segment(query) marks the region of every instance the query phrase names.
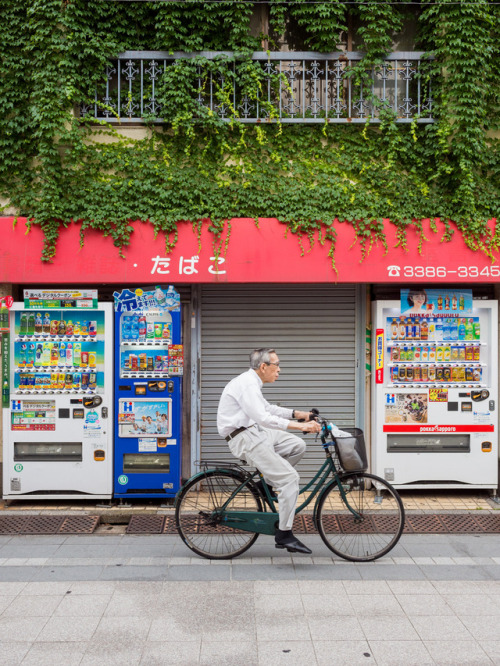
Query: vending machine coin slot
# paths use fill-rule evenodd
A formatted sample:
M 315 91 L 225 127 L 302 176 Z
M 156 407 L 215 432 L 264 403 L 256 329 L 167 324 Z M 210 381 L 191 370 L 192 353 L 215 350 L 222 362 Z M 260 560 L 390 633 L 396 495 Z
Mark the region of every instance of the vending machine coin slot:
M 448 402 L 448 411 L 458 411 L 458 402 Z
M 120 385 L 119 388 L 119 390 L 126 391 L 130 391 L 132 389 L 131 385 Z
M 490 400 L 489 403 L 489 409 L 490 411 L 494 411 L 495 409 L 495 402 L 494 400 Z
M 84 415 L 85 413 L 83 409 L 78 408 L 74 408 L 73 411 L 73 419 L 84 419 Z
M 174 383 L 171 379 L 168 383 L 168 392 L 171 393 L 174 391 Z
M 109 418 L 108 417 L 108 408 L 105 406 L 103 406 L 101 410 L 101 415 L 103 419 Z
M 61 418 L 70 418 L 70 409 L 68 408 L 59 408 L 58 413 L 58 417 Z
M 147 384 L 145 383 L 137 383 L 134 388 L 135 390 L 135 395 L 143 396 L 146 395 L 147 391 L 146 392 Z
M 82 404 L 82 399 L 79 398 L 73 399 L 74 398 L 70 399 L 70 404 Z

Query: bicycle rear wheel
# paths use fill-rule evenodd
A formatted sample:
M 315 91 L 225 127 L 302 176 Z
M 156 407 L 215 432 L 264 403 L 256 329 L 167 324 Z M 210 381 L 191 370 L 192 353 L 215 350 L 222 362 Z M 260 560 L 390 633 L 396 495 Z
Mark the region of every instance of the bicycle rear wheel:
M 325 544 L 338 556 L 351 561 L 373 561 L 388 553 L 398 542 L 404 527 L 404 508 L 399 494 L 389 483 L 377 476 L 366 473 L 343 474 L 339 479 L 345 494 L 345 501 L 342 495 L 337 481 L 333 481 L 326 489 L 320 498 L 316 513 L 316 518 L 318 530 Z
M 187 482 L 176 504 L 176 525 L 179 535 L 187 546 L 198 555 L 211 559 L 228 559 L 240 555 L 253 545 L 259 533 L 247 532 L 224 526 L 222 522 L 221 506 L 225 512 L 233 510 L 242 511 L 262 511 L 263 507 L 258 491 L 251 483 L 238 491 L 234 498 L 230 499 L 245 479 L 243 475 L 227 470 L 214 470 L 209 471 Z

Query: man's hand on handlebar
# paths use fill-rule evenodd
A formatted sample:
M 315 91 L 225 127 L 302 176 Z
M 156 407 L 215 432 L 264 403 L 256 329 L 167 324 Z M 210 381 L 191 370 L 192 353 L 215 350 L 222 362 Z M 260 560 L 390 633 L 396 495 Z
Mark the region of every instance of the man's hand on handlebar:
M 321 432 L 322 427 L 320 423 L 314 420 L 308 422 L 307 423 L 301 424 L 301 430 L 306 433 L 317 433 Z
M 311 412 L 299 411 L 295 410 L 294 415 L 295 413 L 295 419 L 299 421 L 310 421 L 314 419 L 315 415 Z

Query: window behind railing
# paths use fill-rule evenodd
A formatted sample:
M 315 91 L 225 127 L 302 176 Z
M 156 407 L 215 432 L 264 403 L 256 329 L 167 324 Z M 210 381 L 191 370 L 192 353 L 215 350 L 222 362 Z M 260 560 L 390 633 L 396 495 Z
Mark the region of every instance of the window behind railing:
M 165 99 L 175 90 L 169 90 L 171 68 L 181 61 L 191 61 L 196 64 L 186 72 L 190 84 L 187 89 L 195 108 L 200 107 L 199 118 L 208 110 L 223 120 L 235 119 L 245 123 L 276 121 L 287 123 L 360 122 L 379 122 L 384 112 L 392 114 L 398 122 L 433 122 L 433 105 L 431 83 L 428 73 L 429 61 L 422 52 L 394 52 L 376 66 L 364 67 L 362 52 L 340 52 L 329 54 L 309 52 L 257 52 L 252 55 L 255 85 L 243 84 L 240 68 L 243 64 L 229 52 L 205 52 L 197 54 L 133 51 L 122 54 L 108 65 L 102 81 L 96 88 L 94 102 L 82 104 L 79 110 L 82 116 L 111 122 L 142 123 L 146 120 L 157 123 L 168 121 L 163 115 Z

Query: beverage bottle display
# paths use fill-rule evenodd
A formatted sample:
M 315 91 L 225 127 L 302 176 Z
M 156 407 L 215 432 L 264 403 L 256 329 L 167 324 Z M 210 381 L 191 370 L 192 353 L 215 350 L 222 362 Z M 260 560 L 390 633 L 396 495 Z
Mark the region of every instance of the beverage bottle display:
M 438 343 L 439 342 L 443 341 L 443 326 L 440 320 L 436 325 L 435 334 L 435 339 Z
M 71 336 L 73 336 L 74 332 L 74 328 L 72 320 L 69 320 L 66 325 L 66 335 Z
M 429 380 L 428 373 L 428 367 L 426 366 L 422 366 L 421 371 L 421 378 L 423 382 L 427 382 Z
M 66 350 L 66 365 L 68 366 L 72 366 L 73 364 L 73 347 L 72 343 L 68 343 Z
M 65 365 L 66 363 L 66 344 L 62 341 L 59 345 L 59 365 Z
M 445 297 L 444 306 L 445 310 L 449 310 L 450 308 L 450 300 L 449 295 L 446 295 Z
M 419 340 L 420 338 L 420 321 L 419 319 L 415 319 L 412 328 L 412 336 L 414 340 Z
M 442 295 L 439 295 L 437 301 L 437 306 L 438 310 L 442 310 L 443 308 L 443 300 Z
M 454 319 L 450 322 L 451 336 L 451 340 L 455 341 L 458 340 L 458 319 Z
M 402 361 L 407 361 L 408 349 L 407 347 L 402 347 L 404 348 L 400 348 L 399 355 L 399 360 Z
M 406 327 L 404 318 L 402 317 L 399 322 L 398 327 L 398 339 L 403 341 L 406 337 Z
M 29 335 L 33 335 L 35 331 L 35 315 L 32 313 L 28 315 L 27 330 L 27 334 Z
M 146 325 L 147 327 L 147 335 L 146 333 L 147 339 L 153 339 L 154 337 L 154 330 L 155 332 L 154 326 L 154 322 L 150 321 L 147 321 Z
M 146 317 L 142 314 L 139 318 L 139 340 L 145 340 L 147 331 L 146 326 Z
M 41 343 L 37 344 L 35 352 L 34 366 L 40 366 L 42 365 L 42 361 L 43 347 Z
M 454 362 L 458 362 L 459 358 L 459 350 L 458 346 L 452 346 L 451 349 L 451 361 Z
M 43 322 L 41 313 L 36 313 L 35 318 L 34 328 L 34 332 L 37 334 L 41 334 L 42 332 L 43 326 Z
M 458 336 L 459 340 L 465 340 L 466 336 L 466 332 L 465 321 L 464 319 L 460 319 L 460 322 L 458 328 Z
M 436 323 L 434 319 L 430 319 L 429 321 L 428 332 L 428 340 L 433 341 L 435 340 L 436 332 Z
M 426 341 L 428 340 L 429 327 L 426 319 L 423 319 L 421 324 L 420 331 L 420 339 Z
M 35 343 L 29 343 L 28 346 L 27 350 L 26 365 L 30 367 L 34 367 L 35 353 Z
M 409 317 L 406 321 L 406 339 L 411 340 L 412 338 L 412 323 L 410 318 Z
M 434 347 L 430 347 L 429 350 L 429 362 L 434 363 L 436 362 L 436 348 Z
M 448 318 L 447 320 L 446 318 L 443 324 L 443 340 L 447 341 L 451 339 L 451 337 L 450 326 Z
M 480 347 L 476 345 L 476 346 L 473 347 L 473 360 L 476 361 L 480 361 Z
M 171 339 L 172 335 L 171 324 L 165 323 L 163 324 L 162 337 L 164 339 Z
M 51 366 L 55 366 L 58 364 L 59 360 L 59 354 L 58 343 L 52 343 L 51 345 L 50 358 L 50 364 Z
M 466 334 L 464 339 L 469 340 L 473 340 L 473 319 L 468 319 L 466 320 L 465 329 Z
M 26 335 L 27 333 L 28 316 L 26 313 L 22 313 L 20 319 L 20 325 L 19 334 L 22 335 Z
M 421 358 L 423 362 L 428 362 L 429 360 L 429 348 L 425 346 L 423 348 L 422 346 L 422 351 Z
M 464 310 L 465 304 L 465 300 L 463 294 L 460 294 L 459 299 L 459 310 Z
M 26 343 L 22 343 L 20 348 L 19 357 L 19 367 L 25 367 L 26 365 L 26 359 L 27 345 Z
M 480 325 L 479 318 L 473 320 L 473 337 L 476 341 L 480 339 Z
M 96 336 L 97 334 L 97 321 L 93 320 L 92 320 L 88 322 L 89 331 L 89 335 L 92 337 Z
M 419 362 L 421 359 L 421 347 L 418 346 L 414 348 L 414 360 L 415 362 Z
M 130 340 L 131 338 L 131 321 L 129 316 L 124 316 L 122 320 L 122 340 Z
M 73 350 L 73 365 L 77 367 L 81 365 L 81 343 L 75 343 Z
M 58 320 L 51 320 L 50 325 L 50 335 L 52 336 L 56 336 L 58 331 L 58 324 L 59 324 Z
M 466 361 L 472 361 L 474 358 L 474 350 L 472 345 L 467 345 L 466 348 Z
M 59 336 L 63 336 L 66 335 L 66 324 L 64 320 L 60 320 L 58 326 L 58 334 Z
M 452 298 L 452 310 L 457 310 L 457 305 L 458 303 L 456 295 L 454 294 Z
M 49 313 L 45 313 L 43 317 L 43 322 L 42 327 L 43 333 L 48 334 L 50 333 L 50 317 Z
M 445 345 L 443 349 L 443 356 L 444 362 L 449 362 L 451 359 L 451 346 L 449 345 Z
M 436 352 L 436 360 L 438 363 L 442 363 L 444 359 L 444 347 L 442 346 L 438 346 Z
M 80 324 L 80 335 L 85 336 L 89 335 L 88 334 L 88 322 L 86 321 L 82 321 Z
M 136 315 L 132 318 L 130 335 L 131 339 L 135 341 L 139 339 L 139 317 Z
M 74 374 L 73 375 L 73 389 L 79 390 L 80 389 L 81 381 L 81 377 L 82 377 L 81 373 L 76 373 Z
M 466 350 L 464 346 L 460 346 L 458 350 L 459 360 L 460 361 L 465 361 L 466 359 Z
M 396 346 L 391 349 L 391 361 L 393 361 L 395 362 L 400 360 L 400 352 L 399 347 L 396 347 Z
M 159 286 L 155 286 L 155 298 L 157 302 L 160 307 L 165 307 L 167 303 L 167 298 L 165 294 Z
M 155 338 L 161 338 L 162 336 L 162 329 L 163 327 L 161 322 L 155 322 L 154 327 L 155 334 Z
M 397 340 L 398 338 L 398 324 L 396 318 L 393 318 L 392 321 L 390 329 L 391 330 L 390 335 L 391 339 L 393 340 Z
M 80 327 L 80 321 L 75 321 L 75 322 L 73 326 L 73 335 L 80 335 L 81 330 Z
M 406 360 L 410 362 L 412 362 L 414 359 L 414 348 L 410 346 L 410 347 L 407 348 Z

